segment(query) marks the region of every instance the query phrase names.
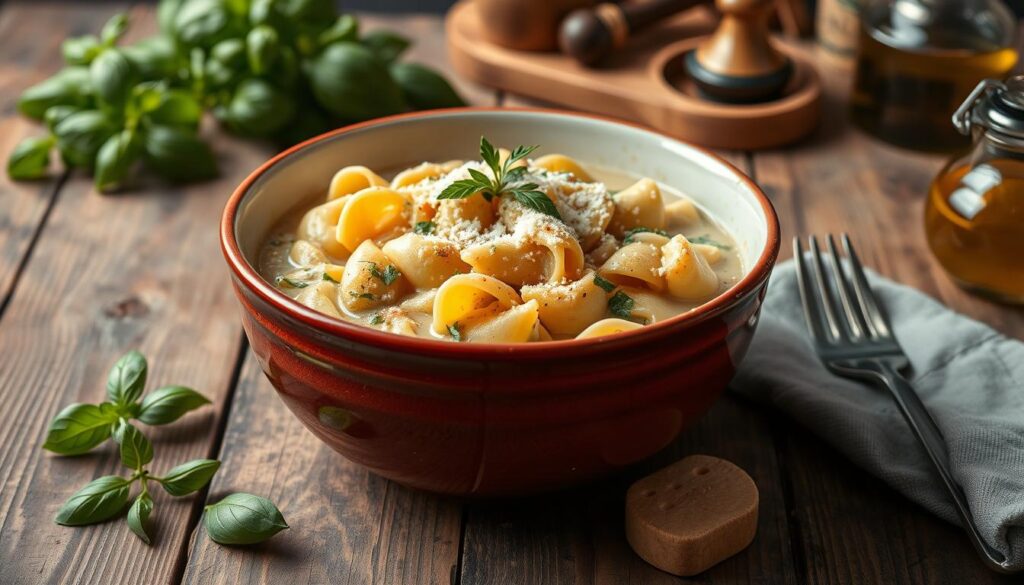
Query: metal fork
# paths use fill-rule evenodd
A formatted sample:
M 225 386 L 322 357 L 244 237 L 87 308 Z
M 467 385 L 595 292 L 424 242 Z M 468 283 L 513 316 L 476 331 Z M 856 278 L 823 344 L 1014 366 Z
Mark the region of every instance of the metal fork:
M 800 238 L 794 238 L 794 255 L 797 265 L 797 275 L 804 313 L 817 354 L 829 370 L 840 376 L 868 381 L 886 388 L 892 395 L 909 426 L 923 447 L 951 497 L 962 524 L 975 548 L 989 567 L 1001 573 L 1012 573 L 1004 555 L 989 545 L 980 535 L 961 487 L 954 480 L 950 471 L 948 451 L 942 434 L 911 385 L 900 373 L 910 363 L 894 336 L 891 324 L 868 284 L 860 262 L 847 235 L 841 237 L 849 268 L 844 268 L 831 235 L 826 238 L 830 269 L 826 269 L 823 253 L 814 235 L 809 237 L 810 259 L 806 257 Z

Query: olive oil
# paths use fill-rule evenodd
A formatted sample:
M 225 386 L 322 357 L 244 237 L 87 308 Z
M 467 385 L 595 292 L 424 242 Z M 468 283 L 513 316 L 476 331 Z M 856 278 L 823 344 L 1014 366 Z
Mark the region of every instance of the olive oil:
M 934 31 L 930 34 L 928 47 L 899 47 L 880 29 L 869 30 L 865 25 L 860 34 L 860 53 L 851 103 L 853 121 L 866 131 L 888 142 L 911 149 L 931 151 L 948 151 L 968 145 L 968 139 L 957 132 L 950 123 L 951 115 L 980 80 L 987 78 L 1004 78 L 1014 66 L 1018 57 L 1015 48 L 1004 47 L 980 37 L 966 36 L 955 31 Z
M 943 267 L 963 286 L 1007 302 L 1024 303 L 1024 160 L 1000 159 L 973 166 L 963 160 L 955 161 L 936 177 L 931 187 L 925 214 L 925 228 L 930 248 Z

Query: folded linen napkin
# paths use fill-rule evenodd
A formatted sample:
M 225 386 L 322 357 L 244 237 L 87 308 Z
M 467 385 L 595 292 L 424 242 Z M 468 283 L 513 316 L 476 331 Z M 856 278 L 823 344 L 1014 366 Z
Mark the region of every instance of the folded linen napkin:
M 950 310 L 924 294 L 868 271 L 868 280 L 890 317 L 897 338 L 913 366 L 906 374 L 948 442 L 952 474 L 964 490 L 980 532 L 990 544 L 1005 554 L 1012 568 L 1024 568 L 1024 343 L 1007 337 L 978 322 Z M 753 343 L 731 387 L 734 391 L 758 401 L 770 403 L 824 439 L 858 465 L 887 482 L 893 488 L 949 522 L 958 523 L 956 513 L 936 473 L 887 390 L 835 376 L 825 368 L 814 353 L 802 312 L 794 262 L 781 263 L 774 271 Z

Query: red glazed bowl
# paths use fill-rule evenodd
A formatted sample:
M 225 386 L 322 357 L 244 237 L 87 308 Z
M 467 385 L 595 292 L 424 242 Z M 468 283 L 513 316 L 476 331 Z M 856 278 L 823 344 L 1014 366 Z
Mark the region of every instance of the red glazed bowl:
M 553 111 L 466 108 L 401 115 L 347 127 L 313 139 L 276 156 L 249 176 L 228 200 L 221 226 L 222 246 L 243 311 L 243 325 L 259 362 L 285 403 L 316 436 L 349 459 L 400 483 L 436 492 L 465 495 L 523 494 L 564 487 L 614 472 L 660 451 L 717 399 L 730 380 L 749 343 L 779 246 L 778 219 L 768 199 L 748 177 L 708 152 L 642 128 L 593 116 Z M 541 153 L 562 152 L 583 161 L 647 176 L 679 189 L 699 202 L 736 238 L 746 273 L 729 291 L 689 313 L 633 331 L 602 338 L 520 344 L 471 344 L 398 336 L 329 318 L 277 292 L 255 269 L 261 240 L 290 208 L 324 190 L 339 167 L 358 163 L 382 172 L 425 161 L 473 157 L 481 134 L 498 145 L 541 144 Z

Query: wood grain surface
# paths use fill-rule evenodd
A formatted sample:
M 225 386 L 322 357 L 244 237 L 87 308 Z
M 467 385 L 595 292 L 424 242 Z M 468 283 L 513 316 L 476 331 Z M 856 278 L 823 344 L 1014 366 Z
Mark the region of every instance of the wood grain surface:
M 373 475 L 340 457 L 313 437 L 285 408 L 245 346 L 217 240 L 217 225 L 224 200 L 237 183 L 272 152 L 261 146 L 235 140 L 209 127 L 224 173 L 218 180 L 184 188 L 150 182 L 122 195 L 100 196 L 79 173 L 23 184 L 0 177 L 0 403 L 6 424 L 0 425 L 0 584 L 89 583 L 210 583 L 596 584 L 745 583 L 774 584 L 1009 583 L 985 570 L 958 529 L 939 521 L 849 463 L 815 437 L 772 410 L 728 395 L 663 454 L 618 478 L 573 491 L 510 501 L 466 501 L 413 491 Z M 1024 312 L 977 299 L 956 288 L 927 253 L 920 224 L 925 191 L 943 159 L 889 148 L 846 126 L 844 97 L 850 76 L 848 65 L 812 50 L 808 53 L 826 79 L 826 122 L 810 141 L 788 149 L 755 154 L 726 153 L 726 158 L 758 179 L 779 210 L 786 243 L 795 234 L 850 232 L 867 264 L 1013 336 L 1024 337 Z M 215 401 L 170 427 L 153 429 L 157 471 L 194 457 L 218 457 L 224 462 L 208 493 L 179 499 L 156 495 L 155 546 L 144 546 L 120 520 L 82 529 L 53 525 L 53 514 L 68 495 L 93 477 L 119 471 L 118 458 L 109 444 L 82 458 L 55 457 L 40 450 L 49 418 L 70 402 L 101 400 L 107 368 L 124 350 L 137 347 L 151 357 L 151 382 L 189 384 Z M 632 480 L 692 452 L 730 459 L 753 476 L 761 495 L 758 535 L 749 549 L 692 579 L 679 579 L 647 565 L 628 548 L 622 529 L 624 491 Z M 13 107 L 19 91 L 60 68 L 59 43 L 66 36 L 96 31 L 113 12 L 130 7 L 135 38 L 155 30 L 151 3 L 26 1 L 0 3 L 0 158 L 38 127 L 18 116 Z M 228 549 L 211 543 L 198 521 L 201 504 L 240 489 L 267 496 L 280 506 L 292 528 L 260 546 Z M 412 58 L 446 70 L 442 20 L 434 14 L 365 16 L 365 28 L 390 27 L 415 40 Z M 537 105 L 454 79 L 459 91 L 475 105 Z

